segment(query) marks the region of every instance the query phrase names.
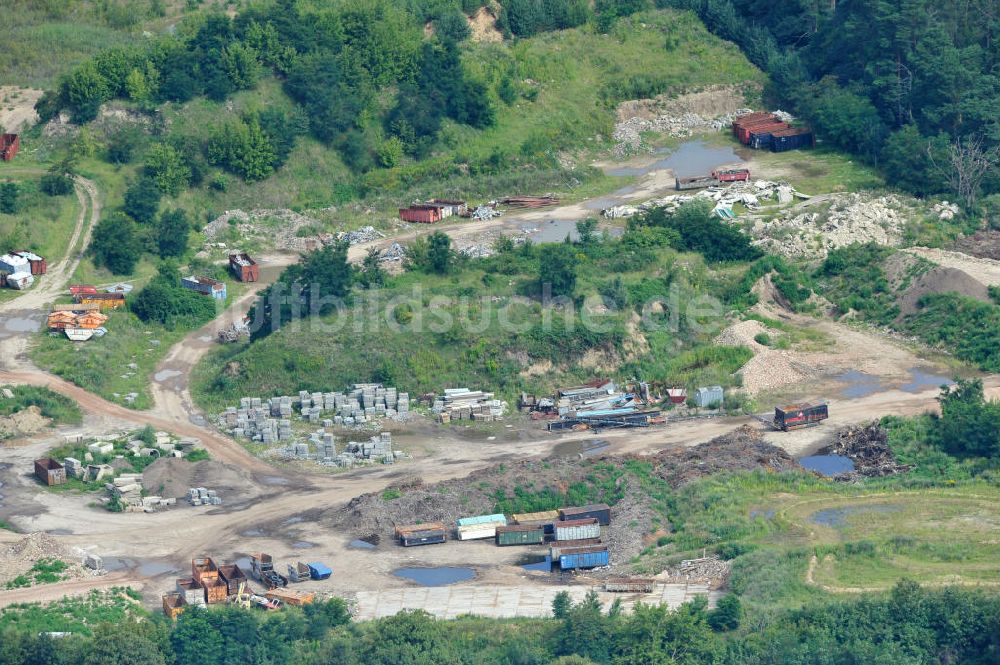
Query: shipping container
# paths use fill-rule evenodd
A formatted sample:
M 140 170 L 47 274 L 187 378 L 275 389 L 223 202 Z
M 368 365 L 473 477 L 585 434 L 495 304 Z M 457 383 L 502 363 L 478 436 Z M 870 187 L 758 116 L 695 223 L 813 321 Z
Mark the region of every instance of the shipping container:
M 176 619 L 183 611 L 185 607 L 184 597 L 178 593 L 169 593 L 162 596 L 162 606 L 164 615 L 171 619 Z
M 767 112 L 755 112 L 741 116 L 732 122 L 732 132 L 734 137 L 738 135 L 738 131 L 740 127 L 757 122 L 774 119 L 776 117 L 772 114 Z
M 782 152 L 795 149 L 810 148 L 815 145 L 815 138 L 813 132 L 809 129 L 799 127 L 773 133 L 770 148 L 772 152 Z
M 9 161 L 13 160 L 19 150 L 20 141 L 18 134 L 5 133 L 0 136 L 0 158 L 4 161 Z
M 506 525 L 507 523 L 506 517 L 502 514 L 493 514 L 489 515 L 483 515 L 460 518 L 456 521 L 457 526 L 467 526 L 483 524 L 493 524 Z
M 583 539 L 557 542 L 550 546 L 549 550 L 551 559 L 556 562 L 563 551 L 571 550 L 583 547 L 593 547 L 602 544 L 602 538 L 591 538 L 587 539 Z
M 98 293 L 98 289 L 94 286 L 88 285 L 70 285 L 69 290 L 70 294 L 75 297 L 81 294 L 94 294 Z
M 397 525 L 395 528 L 395 534 L 396 538 L 401 538 L 404 534 L 419 531 L 436 530 L 446 531 L 446 527 L 443 523 L 434 522 L 430 523 L 426 523 L 409 525 Z
M 702 408 L 718 408 L 723 404 L 724 398 L 724 389 L 720 386 L 711 386 L 709 387 L 701 387 L 697 389 L 693 397 L 695 406 Z
M 772 132 L 788 129 L 787 123 L 779 122 L 770 124 L 751 127 L 749 131 L 749 138 L 747 143 L 751 148 L 758 149 L 764 149 L 770 146 Z
M 552 523 L 560 518 L 557 510 L 529 513 L 512 514 L 512 519 L 514 523 L 519 525 Z
M 675 188 L 679 191 L 695 189 L 701 189 L 716 185 L 718 181 L 713 176 L 694 176 L 690 177 L 681 177 L 675 178 Z
M 562 552 L 559 558 L 559 565 L 562 570 L 585 569 L 608 566 L 610 561 L 607 548 L 599 545 L 598 547 L 582 548 Z
M 721 183 L 726 182 L 749 181 L 750 177 L 750 173 L 749 169 L 725 169 L 713 171 L 711 175 Z
M 496 533 L 497 528 L 504 525 L 496 523 L 488 524 L 476 524 L 457 527 L 457 532 L 458 540 L 463 541 L 482 539 L 494 538 Z
M 418 223 L 433 223 L 440 222 L 443 218 L 443 213 L 442 206 L 437 205 L 418 204 L 405 208 L 399 209 L 399 217 L 403 221 Z
M 229 255 L 229 266 L 234 275 L 242 282 L 256 282 L 259 278 L 259 265 L 246 252 L 234 252 Z
M 94 294 L 80 294 L 74 297 L 78 304 L 96 304 L 100 310 L 117 309 L 125 305 L 126 299 L 124 293 L 98 293 Z
M 225 300 L 227 296 L 226 284 L 222 282 L 203 276 L 191 276 L 182 278 L 182 287 L 210 296 L 214 299 L 221 300 Z
M 200 582 L 205 591 L 205 596 L 207 604 L 221 604 L 227 602 L 229 594 L 228 590 L 228 586 L 226 582 L 220 578 L 211 579 L 209 578 L 203 578 Z
M 601 535 L 601 527 L 597 519 L 593 518 L 583 519 L 562 521 L 555 523 L 555 539 L 559 541 L 578 540 L 592 538 L 599 538 Z
M 316 562 L 308 563 L 308 566 L 312 579 L 317 580 L 324 580 L 330 578 L 333 570 L 323 563 Z
M 775 408 L 774 426 L 779 429 L 786 431 L 807 427 L 815 426 L 829 417 L 828 404 L 821 404 L 813 405 L 807 403 Z
M 511 546 L 540 544 L 544 542 L 545 536 L 543 525 L 512 525 L 504 527 L 496 527 L 495 544 L 498 546 Z
M 315 599 L 315 594 L 287 589 L 273 589 L 264 594 L 267 599 L 278 600 L 287 605 L 299 606 L 313 603 Z
M 750 140 L 750 134 L 760 128 L 770 125 L 773 125 L 781 123 L 775 118 L 771 118 L 763 120 L 751 122 L 740 126 L 737 133 L 737 137 L 740 142 L 744 144 L 748 144 Z
M 196 581 L 200 583 L 206 580 L 213 580 L 218 579 L 218 568 L 211 557 L 197 557 L 192 559 L 192 576 Z
M 562 508 L 558 512 L 560 521 L 575 520 L 591 518 L 597 519 L 599 524 L 603 526 L 609 525 L 611 520 L 611 508 L 606 504 L 591 504 L 586 506 Z
M 204 588 L 197 581 L 192 578 L 179 578 L 176 582 L 177 592 L 183 596 L 185 605 L 199 605 L 203 606 L 206 604 Z
M 25 250 L 19 250 L 12 253 L 23 258 L 28 261 L 31 274 L 37 276 L 46 274 L 47 270 L 47 263 L 45 258 L 32 252 Z
M 241 584 L 246 584 L 247 577 L 237 564 L 226 564 L 219 566 L 219 576 L 222 581 L 226 583 L 228 595 L 237 595 Z
M 39 481 L 49 486 L 64 484 L 67 479 L 65 467 L 62 464 L 51 458 L 41 458 L 34 461 L 34 474 Z

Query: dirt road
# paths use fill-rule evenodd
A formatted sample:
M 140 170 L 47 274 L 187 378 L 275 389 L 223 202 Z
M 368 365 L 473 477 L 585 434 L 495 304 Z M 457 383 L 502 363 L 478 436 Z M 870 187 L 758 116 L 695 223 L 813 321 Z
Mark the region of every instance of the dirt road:
M 961 252 L 925 247 L 913 247 L 902 251 L 927 259 L 936 264 L 949 268 L 960 270 L 986 286 L 995 286 L 1000 285 L 1000 261 L 987 258 L 981 258 L 968 255 Z

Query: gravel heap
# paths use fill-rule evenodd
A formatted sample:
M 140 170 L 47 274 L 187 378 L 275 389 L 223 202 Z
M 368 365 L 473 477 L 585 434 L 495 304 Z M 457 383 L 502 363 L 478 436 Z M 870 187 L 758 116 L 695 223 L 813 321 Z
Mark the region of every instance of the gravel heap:
M 737 372 L 742 378 L 742 384 L 747 393 L 751 395 L 814 378 L 817 374 L 816 370 L 794 358 L 793 352 L 770 349 L 764 349 L 741 367 Z
M 881 245 L 897 246 L 902 240 L 907 220 L 907 208 L 899 198 L 892 195 L 873 198 L 857 193 L 836 196 L 827 213 L 809 212 L 797 214 L 787 211 L 770 220 L 757 219 L 749 230 L 753 244 L 768 253 L 794 258 L 825 258 L 830 250 L 856 243 L 874 242 Z
M 365 226 L 356 230 L 348 232 L 338 232 L 335 237 L 338 241 L 342 240 L 346 240 L 349 245 L 353 245 L 373 242 L 386 236 L 371 226 Z
M 82 566 L 82 556 L 63 546 L 52 536 L 43 532 L 35 532 L 5 547 L 0 547 L 0 585 L 28 572 L 36 562 L 42 559 L 59 559 L 70 565 L 61 575 L 65 579 L 73 579 L 85 577 L 93 573 Z
M 755 341 L 754 337 L 762 333 L 772 337 L 777 333 L 771 330 L 758 321 L 752 319 L 733 324 L 722 331 L 714 341 L 715 344 L 723 346 L 745 346 L 749 348 L 756 354 L 768 348 Z

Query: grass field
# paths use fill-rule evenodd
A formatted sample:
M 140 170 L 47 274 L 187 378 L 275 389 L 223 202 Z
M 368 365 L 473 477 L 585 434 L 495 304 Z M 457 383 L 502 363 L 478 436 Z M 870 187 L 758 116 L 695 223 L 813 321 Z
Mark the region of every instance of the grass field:
M 70 632 L 85 635 L 91 635 L 94 627 L 103 623 L 119 623 L 139 617 L 149 617 L 148 613 L 140 606 L 141 595 L 133 590 L 124 588 L 115 588 L 107 591 L 91 591 L 89 595 L 81 597 L 68 597 L 56 602 L 45 605 L 30 603 L 12 605 L 0 610 L 0 630 L 10 627 L 36 634 L 40 632 Z
M 696 555 L 704 548 L 735 554 L 733 585 L 749 602 L 762 605 L 792 605 L 824 592 L 837 593 L 888 589 L 903 577 L 930 584 L 1000 585 L 1000 540 L 995 537 L 1000 524 L 1000 489 L 986 482 L 926 482 L 901 478 L 847 485 L 796 473 L 774 474 L 758 472 L 707 478 L 684 487 L 671 499 L 668 517 L 675 530 L 639 558 L 639 570 L 652 571 L 671 561 Z

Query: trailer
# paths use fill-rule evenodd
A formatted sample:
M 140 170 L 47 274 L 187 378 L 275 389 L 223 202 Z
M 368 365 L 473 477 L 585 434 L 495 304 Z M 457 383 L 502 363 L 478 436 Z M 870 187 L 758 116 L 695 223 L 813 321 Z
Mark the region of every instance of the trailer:
M 596 538 L 601 537 L 601 526 L 597 518 L 586 518 L 584 519 L 579 519 L 560 521 L 555 523 L 555 541 L 563 541 Z
M 397 538 L 402 546 L 406 547 L 435 544 L 440 544 L 447 541 L 447 529 L 442 523 L 429 523 L 426 524 L 397 526 L 395 531 Z
M 815 144 L 815 137 L 812 131 L 807 128 L 799 127 L 772 133 L 770 148 L 771 152 L 782 152 L 790 150 L 805 148 L 812 148 Z
M 567 521 L 594 518 L 598 520 L 598 523 L 602 526 L 606 526 L 610 524 L 611 518 L 611 508 L 606 504 L 591 504 L 586 506 L 562 508 L 558 512 L 560 521 Z
M 562 551 L 559 557 L 559 567 L 564 570 L 587 569 L 608 566 L 610 562 L 608 550 L 606 546 L 595 546 L 593 547 L 585 547 Z
M 773 423 L 774 428 L 786 432 L 791 430 L 817 426 L 829 417 L 828 407 L 827 403 L 812 404 L 804 403 L 775 408 Z
M 513 525 L 502 527 L 496 527 L 495 544 L 500 547 L 526 545 L 543 544 L 545 537 L 545 530 L 543 525 Z

